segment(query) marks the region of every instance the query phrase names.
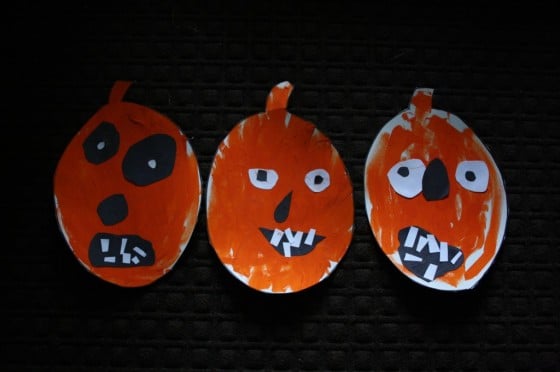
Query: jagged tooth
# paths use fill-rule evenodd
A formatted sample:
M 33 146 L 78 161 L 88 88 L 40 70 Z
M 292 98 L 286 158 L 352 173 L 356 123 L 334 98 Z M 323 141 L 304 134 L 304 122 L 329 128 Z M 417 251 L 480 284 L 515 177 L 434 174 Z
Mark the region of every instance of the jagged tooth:
M 300 247 L 303 235 L 303 232 L 301 231 L 297 231 L 294 237 L 294 238 L 290 243 L 292 246 L 293 247 L 299 248 Z
M 428 244 L 429 252 L 432 253 L 438 253 L 440 249 L 437 241 L 434 235 L 432 234 L 428 234 L 427 236 L 428 240 Z
M 289 242 L 283 242 L 283 248 L 284 256 L 287 257 L 291 257 L 291 246 Z
M 460 251 L 458 252 L 457 252 L 451 260 L 450 262 L 453 264 L 455 264 L 460 257 L 462 256 L 462 252 Z
M 421 262 L 423 261 L 421 257 L 407 253 L 406 252 L 404 259 L 404 261 Z
M 120 253 L 123 254 L 126 247 L 127 242 L 127 238 L 122 238 L 121 243 Z
M 298 231 L 296 231 L 295 235 L 290 228 L 286 228 L 285 233 L 286 237 L 291 246 L 296 247 L 296 248 L 300 246 L 303 234 L 303 233 L 304 232 Z
M 103 253 L 107 253 L 109 250 L 109 246 L 110 242 L 109 239 L 106 239 L 102 238 L 101 240 L 100 238 L 101 250 Z
M 133 251 L 140 255 L 140 256 L 145 257 L 147 256 L 146 252 L 142 249 L 136 246 L 133 249 Z
M 294 236 L 292 232 L 291 227 L 290 229 L 289 227 L 284 230 L 284 234 L 289 243 L 291 240 L 293 240 Z
M 127 253 L 124 253 L 121 255 L 122 259 L 122 263 L 125 264 L 130 264 L 131 260 L 131 254 Z
M 273 246 L 277 247 L 281 240 L 284 234 L 283 230 L 275 229 L 270 240 L 270 242 Z
M 418 239 L 416 250 L 417 252 L 421 252 L 428 243 L 428 239 L 426 237 L 422 236 L 421 235 Z
M 448 246 L 447 242 L 440 242 L 440 262 L 447 262 L 448 260 Z
M 304 242 L 304 244 L 311 246 L 313 243 L 315 237 L 316 231 L 315 229 L 311 228 L 310 228 L 309 232 L 308 232 Z
M 417 227 L 413 226 L 412 225 L 409 229 L 407 236 L 404 243 L 404 247 L 410 248 L 413 247 L 419 229 Z
M 432 281 L 435 277 L 436 272 L 438 267 L 436 266 L 438 265 L 430 264 L 429 264 L 423 276 L 426 279 Z

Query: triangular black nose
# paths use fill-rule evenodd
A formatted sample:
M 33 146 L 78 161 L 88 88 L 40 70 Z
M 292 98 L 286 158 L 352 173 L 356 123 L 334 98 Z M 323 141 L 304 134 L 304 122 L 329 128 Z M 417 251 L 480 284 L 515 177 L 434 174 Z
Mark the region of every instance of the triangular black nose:
M 446 198 L 449 193 L 449 181 L 447 172 L 444 163 L 438 158 L 434 158 L 428 165 L 424 173 L 422 180 L 422 191 L 426 200 L 431 201 L 440 200 Z
M 292 192 L 291 192 L 286 195 L 278 205 L 275 210 L 274 215 L 275 220 L 280 223 L 285 221 L 287 218 L 289 214 L 291 203 Z

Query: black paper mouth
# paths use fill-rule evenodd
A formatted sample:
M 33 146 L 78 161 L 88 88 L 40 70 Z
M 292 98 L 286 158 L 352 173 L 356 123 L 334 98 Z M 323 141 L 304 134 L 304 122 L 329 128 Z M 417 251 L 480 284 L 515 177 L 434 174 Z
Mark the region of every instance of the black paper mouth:
M 120 267 L 124 268 L 128 267 L 149 266 L 153 265 L 155 260 L 155 255 L 151 243 L 135 235 L 116 235 L 104 233 L 100 233 L 95 235 L 90 244 L 89 251 L 89 258 L 92 265 L 96 267 Z
M 293 231 L 289 228 L 284 230 L 261 228 L 259 229 L 274 249 L 284 257 L 302 256 L 311 252 L 319 242 L 323 240 L 326 237 L 316 234 L 316 229 L 311 229 L 307 232 L 299 231 Z
M 458 248 L 450 245 L 446 242 L 440 242 L 434 235 L 419 227 L 415 226 L 411 226 L 401 229 L 398 234 L 398 238 L 400 243 L 398 250 L 401 261 L 406 268 L 425 281 L 430 282 L 439 277 L 444 275 L 449 272 L 455 270 L 462 265 L 464 258 L 462 251 Z

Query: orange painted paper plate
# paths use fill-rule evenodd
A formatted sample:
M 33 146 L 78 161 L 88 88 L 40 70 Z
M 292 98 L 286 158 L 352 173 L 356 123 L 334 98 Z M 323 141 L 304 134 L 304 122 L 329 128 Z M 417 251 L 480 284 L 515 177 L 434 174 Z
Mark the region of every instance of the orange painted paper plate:
M 395 266 L 407 277 L 424 286 L 439 290 L 459 291 L 473 288 L 485 274 L 497 255 L 504 237 L 507 215 L 506 193 L 500 172 L 489 151 L 473 131 L 457 115 L 432 108 L 433 89 L 422 88 L 415 90 L 409 107 L 384 125 L 372 144 L 366 162 L 364 179 L 366 211 L 374 235 L 381 248 Z
M 318 283 L 330 275 L 346 253 L 352 237 L 354 209 L 352 184 L 342 159 L 330 140 L 312 124 L 286 111 L 288 98 L 294 87 L 288 82 L 283 82 L 272 88 L 267 98 L 266 111 L 247 118 L 236 125 L 220 144 L 213 161 L 207 188 L 207 225 L 210 242 L 222 262 L 232 275 L 251 288 L 268 293 L 284 293 L 301 291 Z
M 117 81 L 112 88 L 108 102 L 93 115 L 70 142 L 58 162 L 54 178 L 54 198 L 58 224 L 70 248 L 80 263 L 91 273 L 108 282 L 124 287 L 137 287 L 150 284 L 171 270 L 188 244 L 197 221 L 201 200 L 201 183 L 197 159 L 185 135 L 170 119 L 145 106 L 123 101 L 124 96 L 132 82 Z

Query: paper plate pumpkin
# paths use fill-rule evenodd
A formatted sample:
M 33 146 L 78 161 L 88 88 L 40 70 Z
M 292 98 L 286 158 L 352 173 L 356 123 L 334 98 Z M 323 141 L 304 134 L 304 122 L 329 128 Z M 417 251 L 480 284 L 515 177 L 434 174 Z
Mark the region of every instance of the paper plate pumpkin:
M 213 161 L 207 189 L 207 224 L 210 242 L 222 262 L 233 275 L 251 288 L 268 293 L 297 292 L 317 284 L 329 275 L 345 255 L 352 237 L 354 209 L 352 185 L 343 161 L 330 140 L 311 123 L 289 113 L 286 109 L 288 99 L 293 87 L 288 81 L 275 86 L 268 95 L 265 112 L 251 116 L 237 124 L 220 144 Z
M 123 287 L 137 287 L 149 284 L 166 274 L 172 268 L 183 252 L 191 236 L 198 217 L 201 200 L 201 183 L 197 159 L 185 135 L 170 119 L 151 109 L 122 99 L 132 82 L 117 81 L 112 88 L 108 102 L 95 113 L 69 143 L 58 163 L 54 179 L 54 194 L 57 220 L 67 242 L 79 262 L 90 272 L 107 281 Z
M 506 195 L 501 175 L 490 153 L 473 131 L 457 115 L 432 108 L 432 89 L 415 89 L 409 109 L 398 114 L 381 129 L 370 148 L 365 167 L 365 199 L 368 219 L 378 244 L 394 265 L 409 278 L 422 285 L 439 290 L 463 290 L 473 288 L 492 264 L 500 248 L 504 235 L 507 214 Z

